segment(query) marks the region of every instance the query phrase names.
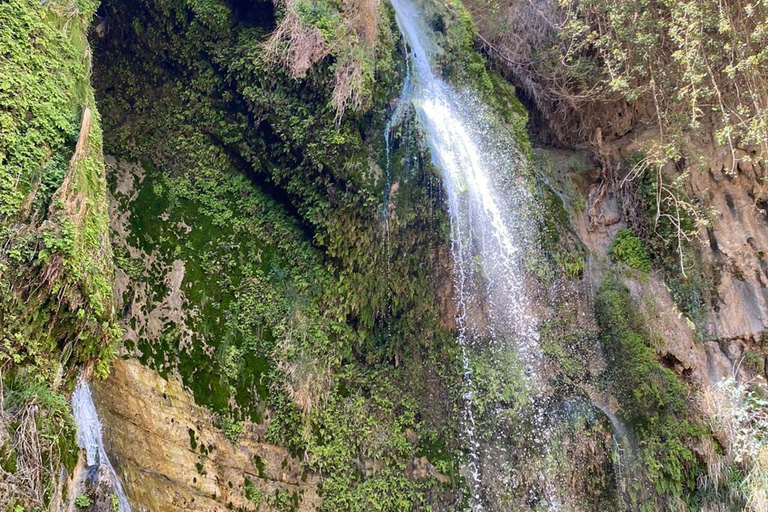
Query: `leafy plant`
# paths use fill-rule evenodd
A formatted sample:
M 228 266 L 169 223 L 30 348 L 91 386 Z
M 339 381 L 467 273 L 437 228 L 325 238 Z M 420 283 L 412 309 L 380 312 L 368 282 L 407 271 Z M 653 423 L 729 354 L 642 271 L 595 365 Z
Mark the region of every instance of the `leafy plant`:
M 622 418 L 630 425 L 641 449 L 639 456 L 640 466 L 644 479 L 655 490 L 652 496 L 642 496 L 646 491 L 639 489 L 639 499 L 652 499 L 660 504 L 674 495 L 677 499 L 687 499 L 692 504 L 696 498 L 698 476 L 704 469 L 703 464 L 689 447 L 692 441 L 707 435 L 702 427 L 691 423 L 686 404 L 687 391 L 685 386 L 670 369 L 664 367 L 655 359 L 649 335 L 644 329 L 643 320 L 633 306 L 628 290 L 616 282 L 615 278 L 606 277 L 601 286 L 596 307 L 601 343 L 608 362 L 607 378 L 613 383 L 616 395 L 622 407 Z
M 614 261 L 623 263 L 630 267 L 647 273 L 651 268 L 651 260 L 641 240 L 628 228 L 624 228 L 618 231 L 610 245 L 609 250 L 609 254 Z
M 75 499 L 75 506 L 79 508 L 87 508 L 91 506 L 93 502 L 90 496 L 86 494 L 80 494 Z
M 250 479 L 246 477 L 244 483 L 245 497 L 257 506 L 261 505 L 265 500 L 264 492 L 260 489 L 254 486 Z

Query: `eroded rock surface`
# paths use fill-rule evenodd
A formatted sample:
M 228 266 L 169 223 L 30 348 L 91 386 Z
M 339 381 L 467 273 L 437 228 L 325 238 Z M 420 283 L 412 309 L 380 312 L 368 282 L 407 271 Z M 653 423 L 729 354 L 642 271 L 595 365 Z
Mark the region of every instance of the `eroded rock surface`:
M 170 512 L 187 510 L 222 511 L 232 509 L 254 511 L 273 510 L 271 504 L 278 500 L 293 502 L 296 510 L 310 511 L 318 508 L 321 501 L 317 492 L 318 476 L 304 472 L 299 462 L 285 448 L 265 442 L 265 425 L 246 424 L 245 432 L 237 442 L 231 442 L 215 424 L 215 418 L 209 410 L 195 404 L 191 395 L 175 380 L 165 380 L 154 371 L 133 360 L 120 360 L 115 363 L 110 379 L 93 384 L 94 399 L 103 422 L 109 455 L 122 479 L 135 512 Z
M 643 279 L 624 279 L 660 344 L 656 347 L 660 358 L 666 365 L 700 385 L 716 382 L 735 373 L 764 374 L 765 368 L 762 344 L 768 321 L 768 222 L 765 206 L 767 189 L 763 170 L 749 163 L 745 153 L 734 155 L 742 160 L 733 165 L 733 156 L 726 147 L 718 146 L 703 129 L 699 134 L 692 134 L 690 143 L 700 155 L 700 166 L 691 172 L 685 183 L 686 192 L 706 208 L 711 216 L 711 225 L 701 229 L 699 238 L 694 244 L 700 263 L 712 278 L 712 303 L 702 308 L 702 319 L 696 326 L 679 310 L 661 276 L 654 273 Z M 586 209 L 573 217 L 572 225 L 596 261 L 608 258 L 609 245 L 618 230 L 625 227 L 618 195 L 608 191 L 591 214 Z M 643 142 L 655 136 L 653 129 L 631 135 L 613 142 L 610 153 L 620 160 L 626 160 L 639 151 Z M 572 177 L 590 203 L 599 195 L 600 183 L 597 170 L 585 170 Z M 591 286 L 597 286 L 603 276 L 600 264 L 589 266 L 588 276 Z

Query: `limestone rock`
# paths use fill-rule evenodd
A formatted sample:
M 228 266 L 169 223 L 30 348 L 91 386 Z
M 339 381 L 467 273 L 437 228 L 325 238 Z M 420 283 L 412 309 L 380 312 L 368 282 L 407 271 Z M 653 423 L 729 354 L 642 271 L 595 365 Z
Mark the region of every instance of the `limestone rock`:
M 317 510 L 321 502 L 317 492 L 318 476 L 303 472 L 300 462 L 283 447 L 270 444 L 264 440 L 266 429 L 264 425 L 246 425 L 246 432 L 236 444 L 231 441 L 215 426 L 212 413 L 194 402 L 193 397 L 175 380 L 167 380 L 135 360 L 117 360 L 109 380 L 93 383 L 94 399 L 104 426 L 108 454 L 121 478 L 135 512 L 216 511 L 236 510 L 261 511 L 271 510 L 266 500 L 277 493 L 292 495 L 299 505 L 298 510 L 307 511 Z

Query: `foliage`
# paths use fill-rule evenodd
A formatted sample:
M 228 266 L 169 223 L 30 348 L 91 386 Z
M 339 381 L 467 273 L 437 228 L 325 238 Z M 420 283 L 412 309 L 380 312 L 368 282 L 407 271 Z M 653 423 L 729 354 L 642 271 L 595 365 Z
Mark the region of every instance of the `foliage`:
M 496 354 L 489 348 L 483 351 L 473 354 L 469 362 L 472 373 L 472 405 L 475 412 L 480 432 L 486 436 L 493 436 L 498 430 L 499 425 L 505 420 L 505 416 L 514 417 L 522 412 L 530 403 L 533 392 L 523 374 L 524 370 L 522 363 L 517 355 L 509 351 Z
M 335 120 L 340 121 L 347 107 L 359 112 L 370 106 L 374 86 L 373 82 L 382 57 L 377 54 L 377 43 L 382 22 L 384 11 L 380 0 L 366 0 L 351 2 L 336 2 L 325 0 L 283 0 L 281 7 L 282 18 L 265 45 L 268 60 L 286 65 L 294 78 L 304 78 L 311 67 L 329 56 L 334 58 L 334 78 L 332 102 L 336 110 Z M 383 56 L 386 65 L 387 56 Z
M 531 216 L 538 225 L 538 244 L 541 251 L 530 251 L 526 262 L 528 269 L 533 271 L 534 275 L 544 283 L 551 283 L 560 276 L 567 278 L 581 278 L 586 262 L 585 250 L 578 238 L 572 231 L 570 222 L 563 201 L 542 175 L 537 174 L 535 191 L 536 199 L 535 213 Z
M 765 156 L 768 142 L 767 92 L 768 3 L 761 0 L 747 4 L 732 1 L 668 0 L 568 0 L 534 5 L 516 0 L 469 2 L 477 19 L 482 20 L 484 32 L 490 36 L 488 43 L 549 118 L 563 140 L 580 141 L 594 139 L 597 128 L 621 135 L 630 128 L 634 120 L 654 121 L 660 129 L 660 144 L 680 149 L 684 141 L 679 136 L 685 128 L 697 128 L 703 122 L 713 122 L 717 130 L 718 142 L 731 148 L 733 171 L 738 161 L 737 148 L 755 148 Z M 627 103 L 649 108 L 627 108 Z M 568 120 L 559 127 L 554 120 Z
M 250 479 L 246 477 L 244 481 L 244 485 L 245 495 L 247 499 L 253 503 L 258 507 L 260 505 L 265 501 L 264 494 L 262 490 L 254 486 Z
M 60 349 L 67 347 L 75 356 L 72 363 L 100 359 L 96 371 L 105 376 L 118 333 L 113 317 L 111 250 L 107 238 L 108 224 L 99 121 L 88 79 L 89 65 L 85 28 L 95 7 L 92 3 L 71 4 L 69 10 L 62 5 L 15 0 L 0 5 L 0 21 L 6 28 L 0 41 L 6 55 L 1 65 L 0 108 L 3 112 L 0 123 L 0 237 L 3 243 L 0 265 L 3 295 L 0 307 L 2 325 L 0 363 L 7 365 L 31 364 L 52 377 L 59 363 Z
M 395 49 L 387 27 L 378 26 L 376 78 L 368 108 L 338 118 L 333 96 L 336 61 L 322 58 L 298 80 L 286 67 L 276 66 L 263 52 L 272 18 L 271 3 L 257 3 L 245 14 L 227 3 L 215 0 L 157 2 L 146 0 L 130 9 L 121 2 L 106 2 L 111 34 L 95 47 L 95 80 L 105 121 L 106 145 L 113 155 L 142 164 L 130 179 L 136 189 L 126 194 L 113 187 L 120 208 L 129 213 L 124 236 L 113 237 L 122 268 L 135 270 L 122 299 L 145 313 L 160 308 L 171 292 L 167 272 L 183 261 L 183 276 L 176 289 L 186 316 L 169 320 L 158 335 L 136 316 L 125 322 L 140 335 L 126 347 L 162 374 L 176 371 L 198 402 L 218 412 L 222 427 L 268 420 L 268 440 L 288 447 L 308 469 L 323 474 L 323 497 L 326 510 L 411 509 L 429 493 L 451 500 L 454 490 L 440 488 L 435 480 L 416 482 L 407 471 L 417 449 L 403 432 L 428 427 L 442 438 L 455 439 L 453 416 L 429 414 L 436 407 L 425 397 L 445 392 L 444 408 L 452 403 L 436 373 L 455 383 L 453 342 L 439 321 L 431 268 L 423 263 L 440 257 L 447 230 L 436 176 L 410 122 L 396 128 L 391 135 L 389 176 L 400 188 L 390 202 L 387 237 L 382 216 L 384 149 L 382 138 L 390 101 L 400 86 L 394 66 Z M 292 508 L 298 498 L 286 493 L 260 497 L 274 507 Z M 301 13 L 324 27 L 328 10 Z M 360 472 L 371 461 L 385 464 L 380 472 Z M 431 380 L 428 390 L 413 384 Z
M 596 306 L 597 319 L 601 332 L 601 341 L 609 368 L 607 376 L 613 385 L 621 406 L 623 419 L 631 426 L 640 450 L 638 457 L 646 481 L 652 484 L 655 492 L 653 498 L 657 506 L 674 496 L 694 504 L 697 487 L 697 477 L 704 468 L 690 447 L 691 442 L 704 435 L 702 428 L 690 423 L 685 399 L 687 394 L 685 386 L 672 371 L 661 366 L 654 356 L 648 335 L 643 328 L 643 319 L 637 314 L 627 290 L 619 285 L 613 278 L 607 277 L 602 284 Z
M 713 268 L 702 263 L 697 256 L 694 243 L 702 230 L 709 227 L 713 213 L 705 210 L 699 202 L 690 198 L 684 187 L 687 171 L 670 181 L 667 172 L 659 166 L 653 169 L 645 155 L 639 153 L 632 156 L 628 163 L 633 168 L 623 188 L 623 199 L 625 214 L 635 233 L 640 236 L 654 263 L 662 272 L 673 299 L 680 309 L 699 328 L 699 335 L 703 334 L 703 319 L 705 307 L 716 300 L 716 276 Z
M 596 337 L 596 332 L 587 330 L 572 330 L 575 319 L 569 311 L 561 311 L 557 317 L 549 321 L 540 323 L 538 327 L 540 345 L 545 355 L 556 363 L 558 369 L 570 382 L 576 382 L 587 380 L 590 353 L 587 349 Z
M 233 443 L 237 443 L 245 432 L 245 428 L 243 422 L 239 421 L 237 422 L 233 422 L 225 418 L 221 423 L 220 427 L 223 431 L 226 437 Z
M 62 391 L 73 376 L 75 364 L 94 364 L 95 374 L 105 378 L 120 335 L 114 317 L 112 254 L 108 238 L 108 220 L 100 124 L 90 83 L 90 50 L 85 33 L 98 2 L 83 0 L 64 3 L 13 0 L 0 4 L 0 46 L 4 55 L 0 63 L 0 280 L 0 392 L 7 385 L 0 431 L 9 430 L 15 472 L 2 477 L 8 491 L 0 500 L 11 499 L 31 509 L 44 509 L 60 483 L 61 463 L 71 472 L 75 456 L 74 429 Z
M 628 267 L 647 272 L 651 269 L 651 260 L 641 240 L 628 228 L 623 228 L 617 232 L 609 248 L 609 254 L 614 261 L 626 264 Z
M 736 465 L 743 470 L 744 476 L 740 484 L 732 486 L 741 493 L 746 511 L 755 511 L 764 510 L 768 505 L 768 433 L 768 390 L 763 379 L 759 379 L 749 382 L 738 382 L 730 377 L 703 391 L 702 404 L 713 429 L 726 443 L 727 461 Z
M 75 499 L 75 506 L 79 508 L 87 508 L 92 505 L 92 501 L 89 495 L 85 494 L 80 494 Z
M 23 504 L 31 509 L 46 506 L 57 492 L 62 466 L 71 472 L 77 460 L 78 452 L 75 440 L 75 427 L 67 399 L 60 393 L 51 389 L 49 383 L 39 380 L 39 376 L 7 376 L 0 384 L 0 397 L 4 398 L 0 411 L 0 438 L 4 444 L 0 449 L 0 479 L 4 484 L 4 492 L 0 493 L 0 504 L 4 509 L 11 503 Z

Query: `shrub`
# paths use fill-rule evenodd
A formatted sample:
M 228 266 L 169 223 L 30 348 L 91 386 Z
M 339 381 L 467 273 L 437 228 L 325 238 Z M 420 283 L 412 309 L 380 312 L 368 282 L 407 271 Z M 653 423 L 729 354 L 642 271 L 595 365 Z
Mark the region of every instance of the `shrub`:
M 623 263 L 630 267 L 647 273 L 651 268 L 651 260 L 641 240 L 628 228 L 624 228 L 619 231 L 610 245 L 609 254 L 614 261 Z
M 626 0 L 572 0 L 532 2 L 521 0 L 502 0 L 495 2 L 467 1 L 487 38 L 482 41 L 505 65 L 540 109 L 559 139 L 573 141 L 590 137 L 600 127 L 625 132 L 636 121 L 655 121 L 667 143 L 686 128 L 695 128 L 711 119 L 718 125 L 717 140 L 734 151 L 739 147 L 760 147 L 764 156 L 768 147 L 766 104 L 768 79 L 765 49 L 768 38 L 768 3 L 761 1 L 744 4 L 729 1 L 691 0 L 653 2 Z M 685 145 L 681 137 L 674 145 Z
M 719 438 L 725 440 L 725 461 L 739 466 L 744 476 L 740 484 L 735 486 L 745 504 L 744 510 L 751 511 L 767 510 L 768 506 L 768 422 L 768 400 L 764 399 L 768 391 L 764 380 L 758 379 L 747 382 L 738 382 L 733 378 L 728 378 L 704 390 L 701 401 L 703 409 L 714 431 L 718 433 Z
M 227 438 L 233 443 L 237 443 L 244 433 L 245 429 L 243 422 L 241 421 L 234 422 L 227 418 L 225 418 L 221 423 L 220 427 L 224 433 Z
M 82 494 L 82 495 L 77 496 L 75 500 L 75 504 L 77 508 L 87 508 L 91 506 L 92 505 L 92 501 L 90 497 L 86 494 Z

